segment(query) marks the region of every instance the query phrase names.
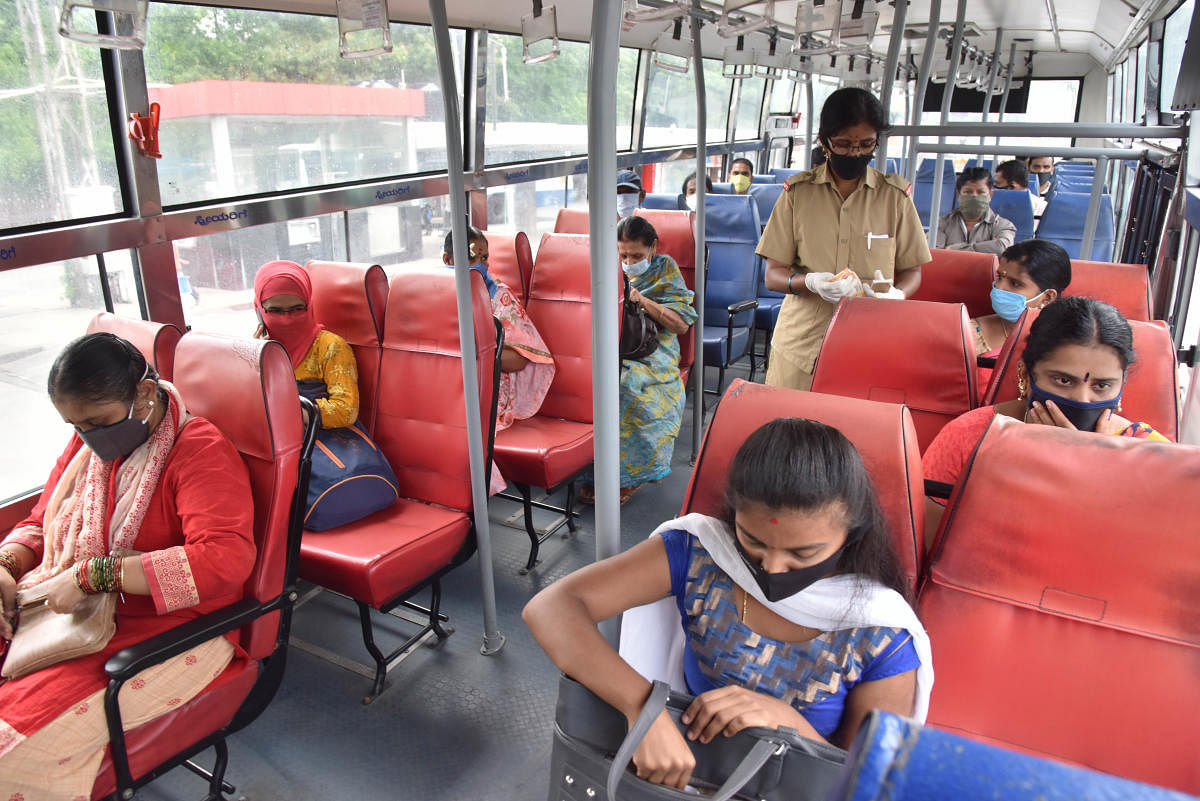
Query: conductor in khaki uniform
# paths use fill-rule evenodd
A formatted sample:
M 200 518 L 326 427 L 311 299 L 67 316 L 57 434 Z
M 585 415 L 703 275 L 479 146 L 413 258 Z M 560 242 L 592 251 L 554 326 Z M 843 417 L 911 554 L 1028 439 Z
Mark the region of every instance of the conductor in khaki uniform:
M 898 175 L 885 174 L 869 167 L 880 131 L 889 127 L 881 103 L 865 89 L 843 88 L 829 96 L 820 114 L 819 137 L 828 157 L 826 163 L 790 178 L 772 213 L 756 250 L 766 261 L 765 284 L 769 289 L 786 293 L 773 334 L 766 384 L 802 389 L 810 388 L 814 365 L 836 304 L 861 286 L 865 295 L 903 300 L 916 292 L 921 280 L 920 266 L 932 258 L 911 194 L 911 185 Z M 857 277 L 835 278 L 848 267 Z

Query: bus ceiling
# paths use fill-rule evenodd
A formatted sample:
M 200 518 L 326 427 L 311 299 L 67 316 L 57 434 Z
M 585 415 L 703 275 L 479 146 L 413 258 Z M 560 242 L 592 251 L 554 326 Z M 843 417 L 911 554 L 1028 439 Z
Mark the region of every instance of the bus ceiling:
M 1012 0 L 1002 3 L 969 1 L 964 43 L 987 55 L 996 51 L 998 30 L 1005 60 L 1010 42 L 1018 41 L 1018 76 L 1024 76 L 1024 56 L 1030 52 L 1038 54 L 1033 66 L 1034 77 L 1082 76 L 1096 67 L 1109 71 L 1144 38 L 1151 22 L 1164 18 L 1181 4 L 1182 0 L 1095 0 L 1080 2 L 1061 0 Z M 522 17 L 532 13 L 532 0 L 453 0 L 446 5 L 451 26 L 520 34 Z M 768 50 L 770 30 L 778 32 L 778 40 L 789 47 L 796 31 L 798 5 L 811 4 L 811 0 L 782 0 L 769 4 L 761 0 L 734 12 L 733 22 L 740 17 L 750 24 L 769 8 L 773 13 L 764 29 L 745 34 L 744 47 Z M 559 37 L 569 40 L 590 41 L 591 0 L 548 0 L 542 5 L 556 8 Z M 217 0 L 197 4 L 336 15 L 336 0 Z M 702 0 L 698 10 L 706 22 L 701 33 L 701 49 L 706 57 L 721 59 L 732 41 L 717 32 L 724 3 Z M 930 22 L 930 0 L 910 1 L 904 24 L 905 53 L 921 54 Z M 620 38 L 623 46 L 653 49 L 657 37 L 671 27 L 669 19 L 626 25 Z M 426 0 L 388 0 L 389 17 L 395 22 L 429 23 L 429 9 Z M 877 2 L 878 23 L 869 47 L 882 61 L 893 29 L 894 2 Z M 627 10 L 670 12 L 674 0 L 620 0 Z M 942 3 L 939 23 L 947 39 L 953 26 L 957 3 L 948 0 Z

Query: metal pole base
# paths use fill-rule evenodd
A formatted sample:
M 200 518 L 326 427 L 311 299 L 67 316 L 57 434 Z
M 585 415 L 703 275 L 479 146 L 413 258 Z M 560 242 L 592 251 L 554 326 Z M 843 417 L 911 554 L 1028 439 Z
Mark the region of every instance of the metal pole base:
M 498 654 L 503 648 L 506 642 L 506 637 L 502 634 L 498 632 L 493 635 L 484 634 L 480 650 L 481 655 L 488 656 L 492 656 Z

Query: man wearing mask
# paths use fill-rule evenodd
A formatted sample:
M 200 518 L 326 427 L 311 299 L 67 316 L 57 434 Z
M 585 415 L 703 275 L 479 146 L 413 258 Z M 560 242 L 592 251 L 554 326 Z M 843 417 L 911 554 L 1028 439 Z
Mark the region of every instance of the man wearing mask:
M 753 165 L 748 159 L 739 157 L 734 159 L 731 163 L 728 175 L 728 180 L 732 185 L 734 193 L 742 195 L 747 194 L 752 183 Z
M 1014 243 L 1016 229 L 1013 223 L 995 213 L 989 205 L 992 194 L 992 175 L 986 168 L 978 167 L 964 170 L 956 181 L 957 208 L 940 218 L 936 242 L 937 248 L 999 254 L 1003 252 Z
M 836 305 L 844 297 L 863 294 L 900 299 L 908 297 L 920 286 L 921 266 L 932 258 L 912 197 L 911 185 L 898 175 L 884 174 L 868 166 L 878 145 L 878 134 L 889 127 L 886 113 L 878 99 L 863 89 L 846 87 L 831 94 L 821 109 L 819 135 L 829 161 L 813 169 L 790 177 L 775 206 L 756 250 L 766 261 L 765 285 L 770 289 L 786 294 L 773 335 L 766 384 L 808 390 L 817 356 Z M 887 337 L 886 330 L 874 334 Z
M 1028 170 L 1031 176 L 1036 176 L 1038 183 L 1037 194 L 1044 196 L 1048 201 L 1053 194 L 1054 164 L 1053 156 L 1034 156 L 1027 159 Z
M 617 195 L 616 204 L 618 221 L 632 215 L 644 200 L 646 194 L 642 187 L 641 179 L 633 170 L 620 170 L 617 175 Z
M 1029 192 L 1029 185 L 1028 168 L 1025 162 L 1014 159 L 997 164 L 994 185 L 995 189 L 1017 189 Z M 1040 218 L 1048 202 L 1038 195 L 1031 193 L 1035 220 Z

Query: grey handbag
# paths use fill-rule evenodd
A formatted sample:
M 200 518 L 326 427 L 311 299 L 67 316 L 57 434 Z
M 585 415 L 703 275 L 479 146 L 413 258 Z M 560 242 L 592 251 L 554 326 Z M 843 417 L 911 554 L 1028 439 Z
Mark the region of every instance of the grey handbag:
M 708 744 L 689 742 L 696 760 L 691 785 L 707 792 L 701 796 L 645 781 L 626 771 L 641 740 L 664 707 L 676 721 L 692 700 L 689 696 L 671 692 L 667 684 L 656 681 L 651 695 L 637 720 L 626 735 L 625 717 L 581 685 L 564 675 L 560 682 L 551 764 L 549 801 L 695 801 L 698 797 L 713 801 L 823 801 L 834 786 L 846 759 L 844 750 L 802 738 L 791 729 L 747 729 L 732 737 L 718 737 Z

